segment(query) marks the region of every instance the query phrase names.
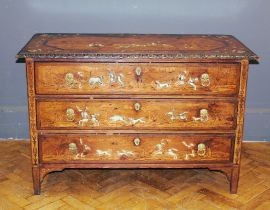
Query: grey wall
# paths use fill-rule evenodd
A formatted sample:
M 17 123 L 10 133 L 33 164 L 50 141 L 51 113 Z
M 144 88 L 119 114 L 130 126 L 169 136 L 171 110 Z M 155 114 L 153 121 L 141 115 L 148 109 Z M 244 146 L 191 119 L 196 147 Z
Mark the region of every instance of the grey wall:
M 247 102 L 247 109 L 244 140 L 270 140 L 270 87 L 269 83 L 270 77 L 270 43 L 269 39 L 270 29 L 270 0 L 205 0 L 201 1 L 193 0 L 122 0 L 72 0 L 0 0 L 0 7 L 0 124 L 0 138 L 28 138 L 28 131 L 26 87 L 24 64 L 15 64 L 15 53 L 27 42 L 34 33 L 49 32 L 101 33 L 200 33 L 231 34 L 237 37 L 261 57 L 260 65 L 250 65 Z

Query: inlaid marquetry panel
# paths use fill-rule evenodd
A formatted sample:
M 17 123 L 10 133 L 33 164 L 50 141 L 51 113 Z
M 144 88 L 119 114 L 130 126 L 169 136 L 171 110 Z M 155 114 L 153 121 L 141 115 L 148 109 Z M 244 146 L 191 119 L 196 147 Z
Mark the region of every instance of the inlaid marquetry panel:
M 88 59 L 111 60 L 130 60 L 130 61 L 147 59 L 152 61 L 163 60 L 190 59 L 243 59 L 247 58 L 251 60 L 257 60 L 258 56 L 245 46 L 241 42 L 231 35 L 213 35 L 209 34 L 205 35 L 178 34 L 77 34 L 79 33 L 69 34 L 50 33 L 48 34 L 35 34 L 27 44 L 16 56 L 20 58 L 28 57 L 39 58 L 51 58 L 55 59 L 62 58 L 79 58 Z
M 41 159 L 44 163 L 49 162 L 58 163 L 56 162 L 71 161 L 108 161 L 112 160 L 135 161 L 217 161 L 230 161 L 230 154 L 233 138 L 232 136 L 194 135 L 174 135 L 134 134 L 96 135 L 92 135 L 56 135 L 40 136 L 42 155 Z
M 190 63 L 175 63 L 177 64 L 163 63 L 150 64 L 142 63 L 78 63 L 36 63 L 36 78 L 37 82 L 36 89 L 37 94 L 127 94 L 157 94 L 188 95 L 192 94 L 201 95 L 235 95 L 237 91 L 239 79 L 239 73 L 240 65 L 238 64 Z
M 216 100 L 167 100 L 163 99 L 155 100 L 148 100 L 144 99 L 134 100 L 108 99 L 100 100 L 79 100 L 73 99 L 71 100 L 41 100 L 37 102 L 38 125 L 40 129 L 58 129 L 62 128 L 75 129 L 161 129 L 172 130 L 195 129 L 233 129 L 235 125 L 235 120 L 234 116 L 236 107 L 234 101 Z

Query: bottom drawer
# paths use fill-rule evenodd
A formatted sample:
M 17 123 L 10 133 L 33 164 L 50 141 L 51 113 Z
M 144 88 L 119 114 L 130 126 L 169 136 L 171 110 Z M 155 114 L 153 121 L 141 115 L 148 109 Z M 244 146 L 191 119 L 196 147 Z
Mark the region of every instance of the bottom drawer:
M 231 135 L 219 135 L 177 134 L 116 134 L 112 135 L 100 134 L 70 134 L 66 135 L 62 134 L 56 135 L 50 134 L 39 136 L 40 152 L 40 157 L 43 163 L 83 162 L 102 162 L 125 161 L 150 162 L 173 161 L 195 162 L 202 161 L 230 161 L 231 159 L 232 144 L 234 137 Z

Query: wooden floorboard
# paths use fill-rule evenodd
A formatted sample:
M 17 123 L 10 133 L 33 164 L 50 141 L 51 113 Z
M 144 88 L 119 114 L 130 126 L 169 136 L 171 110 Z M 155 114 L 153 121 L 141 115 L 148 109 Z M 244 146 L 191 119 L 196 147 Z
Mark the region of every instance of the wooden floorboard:
M 228 182 L 224 174 L 214 171 L 209 171 L 205 169 L 170 169 L 166 170 L 156 169 L 148 169 L 140 170 L 136 169 L 122 170 L 111 170 L 107 169 L 97 170 L 73 170 L 69 169 L 62 172 L 54 172 L 45 177 L 42 187 L 42 191 L 41 195 L 36 196 L 32 194 L 32 186 L 31 167 L 29 141 L 0 141 L 0 210 L 37 209 L 49 210 L 56 209 L 64 209 L 131 210 L 164 210 L 177 209 L 181 210 L 190 209 L 202 210 L 221 209 L 235 209 L 252 210 L 257 209 L 266 210 L 270 209 L 270 143 L 243 143 L 243 151 L 238 194 L 230 194 Z

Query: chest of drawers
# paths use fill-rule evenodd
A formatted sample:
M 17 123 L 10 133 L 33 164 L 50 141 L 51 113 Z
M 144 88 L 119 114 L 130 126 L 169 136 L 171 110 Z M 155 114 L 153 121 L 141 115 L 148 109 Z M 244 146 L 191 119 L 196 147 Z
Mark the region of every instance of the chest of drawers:
M 36 34 L 18 54 L 18 58 L 25 59 L 28 85 L 28 98 L 34 193 L 39 194 L 42 180 L 49 172 L 62 170 L 66 168 L 207 168 L 211 170 L 219 170 L 225 173 L 230 181 L 231 193 L 236 193 L 238 180 L 244 118 L 246 87 L 249 61 L 258 59 L 256 55 L 231 35 L 143 35 L 119 34 Z

